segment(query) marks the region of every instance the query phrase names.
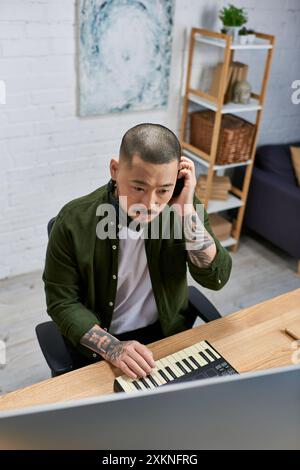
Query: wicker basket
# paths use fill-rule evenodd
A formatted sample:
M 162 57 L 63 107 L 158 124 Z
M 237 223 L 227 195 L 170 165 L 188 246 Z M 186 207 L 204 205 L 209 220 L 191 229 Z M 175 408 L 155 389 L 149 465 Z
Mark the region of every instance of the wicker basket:
M 252 146 L 255 130 L 255 126 L 247 121 L 231 114 L 225 114 L 222 118 L 217 153 L 215 163 L 220 164 L 243 162 L 250 158 Z M 215 115 L 214 111 L 206 110 L 191 113 L 190 140 L 191 145 L 196 147 L 209 154 L 210 154 L 213 131 Z

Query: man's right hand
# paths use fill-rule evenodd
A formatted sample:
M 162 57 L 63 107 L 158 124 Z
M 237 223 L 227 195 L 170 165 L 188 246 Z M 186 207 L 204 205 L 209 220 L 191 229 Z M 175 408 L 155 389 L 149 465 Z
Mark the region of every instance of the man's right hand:
M 121 369 L 125 374 L 134 379 L 148 375 L 155 366 L 152 352 L 145 346 L 135 340 L 125 341 L 118 341 L 113 348 L 109 349 L 106 353 L 100 353 L 103 358 L 115 366 Z
M 152 352 L 145 346 L 135 340 L 125 341 L 120 341 L 98 325 L 94 325 L 81 339 L 80 343 L 96 352 L 113 365 L 121 369 L 125 374 L 134 379 L 148 375 L 155 366 Z

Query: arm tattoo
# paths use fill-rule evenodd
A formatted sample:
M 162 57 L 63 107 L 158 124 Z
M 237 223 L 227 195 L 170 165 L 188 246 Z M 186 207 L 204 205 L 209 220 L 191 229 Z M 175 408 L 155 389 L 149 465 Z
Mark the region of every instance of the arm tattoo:
M 110 361 L 115 360 L 123 353 L 124 349 L 123 343 L 116 338 L 100 328 L 98 325 L 95 325 L 81 338 L 80 343 L 90 349 L 91 349 L 102 356 L 106 359 Z
M 186 247 L 189 259 L 196 266 L 201 268 L 209 266 L 213 260 L 215 255 L 215 251 L 211 249 L 207 250 L 215 244 L 215 243 L 212 237 L 207 231 L 204 226 L 197 214 L 195 212 L 186 216 L 184 222 L 184 230 L 186 242 Z
M 209 267 L 213 260 L 212 257 L 202 250 L 197 250 L 189 251 L 188 249 L 188 255 L 191 262 L 195 265 L 201 268 Z

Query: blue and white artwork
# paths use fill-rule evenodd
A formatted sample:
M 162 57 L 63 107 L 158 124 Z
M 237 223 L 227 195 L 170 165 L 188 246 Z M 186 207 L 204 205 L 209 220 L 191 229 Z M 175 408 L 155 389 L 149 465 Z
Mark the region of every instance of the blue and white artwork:
M 142 110 L 167 107 L 171 60 L 172 32 L 174 5 L 173 0 L 80 0 L 79 5 L 80 34 L 79 43 L 79 105 L 80 115 L 84 116 L 138 110 Z

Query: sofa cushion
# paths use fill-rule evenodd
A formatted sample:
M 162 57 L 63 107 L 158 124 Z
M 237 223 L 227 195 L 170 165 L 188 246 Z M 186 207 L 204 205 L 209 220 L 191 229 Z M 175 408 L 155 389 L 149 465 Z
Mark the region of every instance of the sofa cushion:
M 300 147 L 296 147 L 292 146 L 290 148 L 291 152 L 292 162 L 293 166 L 299 186 L 300 186 Z
M 292 184 L 297 184 L 296 178 L 291 159 L 290 145 L 296 146 L 300 146 L 300 143 L 294 143 L 290 144 L 280 144 L 264 145 L 258 148 L 257 151 L 255 161 L 255 165 L 263 170 L 276 174 L 286 181 Z

